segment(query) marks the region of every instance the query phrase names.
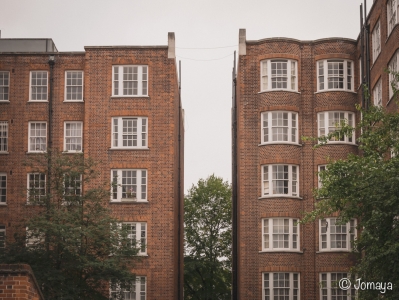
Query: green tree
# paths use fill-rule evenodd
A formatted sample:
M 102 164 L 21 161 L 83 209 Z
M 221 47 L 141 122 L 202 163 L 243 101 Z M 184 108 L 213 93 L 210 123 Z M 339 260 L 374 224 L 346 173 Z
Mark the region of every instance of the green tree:
M 184 218 L 185 226 L 185 246 L 184 269 L 184 291 L 185 299 L 211 300 L 220 299 L 231 299 L 231 278 L 232 274 L 231 267 L 232 223 L 231 187 L 228 182 L 224 182 L 222 178 L 211 175 L 206 180 L 200 179 L 196 186 L 192 186 L 185 198 L 185 214 Z
M 399 291 L 399 112 L 387 112 L 384 108 L 372 106 L 367 111 L 357 107 L 362 112 L 363 118 L 356 128 L 352 128 L 344 123 L 340 124 L 340 129 L 319 140 L 320 144 L 315 147 L 322 147 L 326 142 L 343 134 L 350 134 L 354 130 L 358 130 L 361 134 L 357 141 L 359 145 L 360 155 L 349 154 L 346 160 L 331 161 L 325 170 L 319 173 L 323 187 L 315 190 L 315 196 L 318 200 L 313 211 L 306 214 L 301 222 L 305 222 L 328 216 L 337 211 L 341 222 L 345 223 L 354 218 L 358 220 L 358 235 L 354 251 L 357 255 L 358 259 L 351 272 L 363 282 L 373 282 L 392 283 L 391 290 L 387 284 L 383 299 L 392 300 L 398 299 Z M 359 299 L 370 300 L 379 299 L 379 291 L 371 289 L 358 290 Z M 399 81 L 399 75 L 395 72 L 393 87 L 396 97 L 398 92 L 394 83 Z M 367 89 L 364 94 L 368 94 Z
M 110 197 L 111 184 L 105 184 L 99 187 L 91 188 L 90 183 L 97 175 L 93 160 L 84 158 L 83 154 L 63 155 L 62 153 L 49 151 L 48 154 L 37 155 L 27 163 L 36 175 L 30 175 L 30 187 L 26 196 L 32 213 L 21 222 L 15 230 L 14 242 L 8 243 L 0 257 L 0 263 L 26 263 L 30 265 L 46 299 L 109 299 L 109 293 L 108 287 L 109 281 L 117 285 L 119 292 L 113 297 L 120 298 L 124 288 L 129 289 L 136 276 L 131 271 L 138 248 L 146 245 L 137 245 L 129 239 L 127 229 L 121 226 L 116 219 L 111 216 L 111 212 L 107 207 Z M 44 185 L 44 174 L 48 180 Z

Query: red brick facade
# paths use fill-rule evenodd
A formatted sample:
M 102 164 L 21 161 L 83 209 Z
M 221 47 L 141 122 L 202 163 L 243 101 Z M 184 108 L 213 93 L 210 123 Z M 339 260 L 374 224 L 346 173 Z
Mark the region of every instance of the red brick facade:
M 85 47 L 85 52 L 61 52 L 51 53 L 55 58 L 53 81 L 52 107 L 53 113 L 51 124 L 49 124 L 49 102 L 39 102 L 29 101 L 30 83 L 30 72 L 34 70 L 47 71 L 49 75 L 48 96 L 50 97 L 50 78 L 49 53 L 0 53 L 0 71 L 8 71 L 10 75 L 9 94 L 9 102 L 0 102 L 0 121 L 8 121 L 8 153 L 0 153 L 0 173 L 7 175 L 7 187 L 6 202 L 0 204 L 0 225 L 5 225 L 7 240 L 11 240 L 15 227 L 32 213 L 32 208 L 26 205 L 27 174 L 29 170 L 22 166 L 22 162 L 30 155 L 38 155 L 28 153 L 28 121 L 45 121 L 52 137 L 52 147 L 59 150 L 64 150 L 64 121 L 80 121 L 83 125 L 83 154 L 98 161 L 101 175 L 94 184 L 111 182 L 111 169 L 139 169 L 146 170 L 146 201 L 129 203 L 117 201 L 110 201 L 109 205 L 115 217 L 124 222 L 146 222 L 147 245 L 146 254 L 132 271 L 137 275 L 146 276 L 146 299 L 182 299 L 183 253 L 183 154 L 184 134 L 177 69 L 174 53 L 174 36 L 170 34 L 169 41 L 173 43 L 168 46 L 131 46 Z M 147 117 L 147 146 L 140 149 L 112 149 L 112 117 Z M 113 96 L 113 67 L 122 65 L 135 66 L 147 66 L 147 84 L 148 92 L 141 96 L 121 97 Z M 68 70 L 83 70 L 83 101 L 74 102 L 65 100 L 65 75 Z
M 289 299 L 315 300 L 320 298 L 320 273 L 344 273 L 348 271 L 353 262 L 349 249 L 329 251 L 323 250 L 320 245 L 319 221 L 299 226 L 299 250 L 285 249 L 265 251 L 262 236 L 263 219 L 269 218 L 282 219 L 291 219 L 300 218 L 303 212 L 312 210 L 316 201 L 311 191 L 318 186 L 318 166 L 327 164 L 328 160 L 344 159 L 350 153 L 358 153 L 358 146 L 353 143 L 338 142 L 313 150 L 314 140 L 300 140 L 302 136 L 318 136 L 318 114 L 322 112 L 340 112 L 353 113 L 357 122 L 360 116 L 354 105 L 362 102 L 362 91 L 360 87 L 359 60 L 361 53 L 360 39 L 330 38 L 313 41 L 301 41 L 285 38 L 273 38 L 254 41 L 245 40 L 245 30 L 240 30 L 240 45 L 237 74 L 237 249 L 237 299 L 268 299 L 265 294 L 271 292 L 273 276 L 269 278 L 270 289 L 265 288 L 264 273 L 299 273 L 299 298 L 290 293 Z M 379 18 L 381 29 L 381 52 L 374 64 L 371 59 L 371 92 L 378 79 L 382 76 L 382 103 L 389 109 L 396 110 L 396 104 L 388 99 L 388 75 L 385 71 L 390 60 L 399 47 L 399 24 L 395 26 L 388 38 L 387 33 L 386 0 L 379 0 L 374 2 L 366 22 L 370 25 L 370 53 L 372 53 L 371 33 L 375 23 Z M 298 143 L 262 142 L 263 128 L 261 113 L 280 111 L 297 113 Z M 294 165 L 299 169 L 298 181 L 299 195 L 295 197 L 291 194 L 264 197 L 262 190 L 264 188 L 263 167 L 274 165 Z M 319 90 L 318 83 L 318 62 L 324 60 L 351 61 L 352 88 Z M 262 70 L 262 62 L 267 60 L 274 61 L 279 60 L 287 62 L 296 61 L 297 86 L 290 92 L 290 74 L 286 75 L 288 82 L 288 88 L 270 88 L 270 80 L 266 92 L 262 86 L 262 75 L 274 76 L 270 70 Z M 268 181 L 272 190 L 273 179 Z M 323 83 L 327 85 L 326 75 Z
M 28 265 L 14 265 L 4 264 L 0 266 L 0 300 L 44 300 L 44 298 L 40 291 L 40 290 L 33 273 L 31 269 Z

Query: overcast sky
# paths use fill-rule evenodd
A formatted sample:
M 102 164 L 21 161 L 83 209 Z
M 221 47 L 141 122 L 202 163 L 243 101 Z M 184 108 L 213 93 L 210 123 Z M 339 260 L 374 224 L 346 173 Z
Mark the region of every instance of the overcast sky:
M 0 29 L 2 38 L 52 38 L 59 51 L 84 51 L 84 46 L 113 45 L 167 45 L 167 32 L 175 32 L 177 59 L 182 61 L 182 99 L 185 112 L 185 191 L 201 178 L 205 178 L 213 173 L 231 182 L 231 132 L 230 128 L 231 90 L 231 75 L 233 64 L 233 52 L 237 49 L 239 28 L 246 28 L 248 41 L 272 37 L 288 37 L 303 40 L 311 40 L 330 37 L 342 37 L 356 39 L 359 33 L 359 12 L 360 0 L 206 0 L 67 0 L 0 0 Z M 367 5 L 369 10 L 373 2 L 369 0 Z

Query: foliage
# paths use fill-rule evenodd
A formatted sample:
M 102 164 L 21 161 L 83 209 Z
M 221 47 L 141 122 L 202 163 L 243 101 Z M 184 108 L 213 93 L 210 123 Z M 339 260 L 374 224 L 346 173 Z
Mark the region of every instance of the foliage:
M 185 299 L 196 299 L 200 300 L 217 299 L 231 299 L 231 267 L 232 221 L 231 188 L 228 182 L 224 182 L 222 178 L 211 175 L 206 180 L 202 179 L 198 180 L 197 187 L 193 185 L 185 199 L 185 247 L 184 270 L 184 291 Z
M 25 164 L 35 172 L 46 174 L 46 195 L 39 193 L 39 184 L 27 192 L 29 210 L 33 212 L 16 227 L 15 241 L 7 245 L 0 257 L 1 263 L 26 263 L 30 265 L 46 299 L 108 299 L 108 285 L 110 281 L 118 283 L 122 288 L 128 285 L 135 280 L 135 276 L 130 272 L 133 262 L 132 258 L 137 254 L 138 249 L 128 238 L 126 230 L 120 226 L 107 207 L 110 197 L 110 184 L 97 187 L 90 183 L 97 175 L 94 162 L 89 158 L 84 158 L 83 154 L 66 155 L 58 152 L 50 152 L 46 154 L 39 154 L 34 156 Z M 82 193 L 82 182 L 85 189 Z
M 343 134 L 350 134 L 354 129 L 361 133 L 358 142 L 361 155 L 349 154 L 346 160 L 330 161 L 326 169 L 319 174 L 322 182 L 322 187 L 315 190 L 315 196 L 318 200 L 314 211 L 307 213 L 301 222 L 307 222 L 338 212 L 343 224 L 353 218 L 358 219 L 358 236 L 354 250 L 358 255 L 359 259 L 356 265 L 350 271 L 363 282 L 386 283 L 390 282 L 394 285 L 392 290 L 386 290 L 383 299 L 392 300 L 397 299 L 399 287 L 399 112 L 387 112 L 384 108 L 372 106 L 367 110 L 359 109 L 364 117 L 355 129 L 343 123 L 337 131 L 320 140 L 320 145 L 324 145 L 327 141 L 338 137 Z M 359 290 L 359 299 L 379 299 L 379 290 Z M 399 81 L 399 76 L 395 73 L 396 81 Z M 394 87 L 395 95 L 399 94 Z

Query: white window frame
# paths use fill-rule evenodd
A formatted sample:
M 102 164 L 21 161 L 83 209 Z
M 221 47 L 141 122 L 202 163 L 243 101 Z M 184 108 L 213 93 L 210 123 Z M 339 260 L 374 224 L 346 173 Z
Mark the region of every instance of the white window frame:
M 3 172 L 0 172 L 0 204 L 6 204 L 7 202 L 7 173 Z
M 30 123 L 29 121 L 28 136 L 28 152 L 42 153 L 47 151 L 47 122 L 39 121 L 31 121 Z M 45 124 L 45 136 L 41 135 L 42 133 L 41 131 L 39 136 L 32 136 L 31 133 L 31 128 L 33 124 Z M 39 145 L 44 145 L 44 150 L 40 149 L 38 150 L 37 148 L 32 150 L 31 147 L 37 144 L 36 142 L 32 143 L 33 139 L 39 139 Z M 42 143 L 40 139 L 43 139 L 44 137 L 44 143 Z M 39 129 L 40 131 L 43 129 Z
M 297 60 L 288 59 L 282 58 L 274 58 L 272 59 L 263 60 L 260 62 L 261 76 L 260 84 L 261 86 L 260 92 L 281 90 L 286 91 L 291 91 L 298 92 L 298 64 Z M 287 71 L 286 76 L 273 76 L 272 71 L 272 63 L 286 63 Z M 279 87 L 274 87 L 273 89 L 272 82 L 272 78 L 276 77 L 282 78 L 286 77 L 287 88 Z
M 382 82 L 381 78 L 380 78 L 374 87 L 373 92 L 374 105 L 377 106 L 382 106 Z
M 36 102 L 48 102 L 48 71 L 42 70 L 37 70 L 33 71 L 30 71 L 29 91 L 29 101 Z M 45 73 L 46 75 L 45 80 L 45 84 L 37 84 L 33 85 L 33 74 L 35 73 Z M 45 93 L 33 93 L 33 89 L 36 87 L 43 88 L 45 87 Z M 35 98 L 37 98 L 37 96 L 38 94 L 43 95 L 45 95 L 45 99 L 33 99 L 34 97 L 32 96 L 36 95 Z
M 65 72 L 65 84 L 64 101 L 67 102 L 83 102 L 84 98 L 84 72 L 81 70 L 68 70 L 66 71 Z M 68 95 L 69 95 L 68 91 L 68 87 L 72 87 L 70 88 L 76 87 L 77 89 L 81 88 L 81 96 L 80 98 L 76 97 L 76 99 L 68 99 Z M 68 75 L 72 75 L 74 74 L 81 75 L 81 78 L 69 78 L 68 77 Z M 71 81 L 69 85 L 68 83 L 68 79 L 70 79 L 72 82 L 74 79 L 78 80 L 76 84 L 73 84 Z M 70 93 L 71 97 L 73 98 L 74 92 Z M 81 79 L 81 84 L 78 83 L 79 79 Z M 79 95 L 79 92 L 75 93 Z
M 29 204 L 30 200 L 30 196 L 29 194 L 31 189 L 35 189 L 39 188 L 39 190 L 43 190 L 45 192 L 42 194 L 40 193 L 36 195 L 34 195 L 35 199 L 35 201 L 40 201 L 42 197 L 46 197 L 46 174 L 42 173 L 27 173 L 27 201 Z M 31 186 L 30 174 L 34 176 L 33 180 L 34 184 L 34 186 Z M 44 175 L 44 185 L 40 183 L 43 182 L 41 176 Z M 39 184 L 39 186 L 36 186 L 36 180 Z M 39 177 L 37 181 L 36 176 L 40 176 Z
M 111 179 L 114 184 L 111 191 L 111 202 L 126 202 L 130 201 L 143 202 L 147 202 L 148 196 L 148 169 L 111 169 Z M 128 179 L 126 180 L 127 184 L 124 184 L 124 180 L 123 175 L 125 171 L 128 172 L 136 172 L 136 183 L 134 184 L 133 182 L 129 184 Z M 129 190 L 134 188 L 130 188 L 128 187 L 136 185 L 136 190 L 130 193 L 135 193 L 135 198 L 133 194 L 129 195 Z M 127 187 L 124 188 L 124 185 L 129 186 Z M 129 175 L 126 172 L 125 175 Z
M 381 36 L 380 21 L 379 19 L 375 26 L 372 33 L 372 47 L 373 59 L 373 63 L 375 62 L 381 51 Z
M 344 272 L 324 272 L 319 274 L 320 298 L 322 300 L 342 299 L 349 300 L 353 300 L 356 293 L 353 283 L 350 289 L 344 290 L 339 287 L 339 281 L 343 278 L 347 278 L 351 280 L 351 274 Z M 354 283 L 354 281 L 351 282 Z
M 148 90 L 149 86 L 148 82 L 149 74 L 149 69 L 148 65 L 112 65 L 112 97 L 148 97 Z M 132 74 L 131 78 L 127 79 L 124 75 L 124 68 L 137 68 L 137 78 L 133 78 L 135 73 L 130 73 Z M 137 82 L 137 93 L 134 92 L 134 84 L 132 84 L 132 88 L 129 87 L 129 89 L 132 89 L 132 93 L 124 91 L 124 81 L 129 82 Z
M 278 299 L 287 299 L 284 297 L 288 296 L 290 300 L 300 300 L 300 273 L 276 272 L 267 272 L 262 274 L 262 299 L 267 300 L 277 299 L 274 297 L 278 297 Z M 274 284 L 275 280 L 275 274 L 279 277 L 285 276 L 280 279 L 284 281 L 284 283 L 288 283 L 288 288 L 287 286 L 281 287 L 280 283 L 275 288 Z M 285 295 L 278 293 L 274 294 L 275 290 L 280 289 L 285 289 L 289 289 L 289 295 Z M 284 278 L 288 276 L 287 281 Z M 293 279 L 296 277 L 296 280 Z
M 82 174 L 79 174 L 79 179 L 78 176 L 71 177 L 66 174 L 64 174 L 64 196 L 66 200 L 70 197 L 81 196 L 82 194 L 82 182 L 83 184 L 82 178 Z M 70 182 L 71 180 L 75 182 L 71 186 Z
M 127 238 L 132 241 L 132 244 L 136 245 L 134 246 L 140 249 L 137 254 L 138 255 L 147 255 L 147 223 L 145 222 L 123 222 L 118 224 L 118 226 L 134 226 L 135 230 L 135 232 L 132 231 L 127 233 Z
M 360 56 L 359 61 L 359 87 L 361 87 L 362 83 L 362 60 Z
M 286 144 L 298 144 L 298 113 L 294 112 L 286 111 L 270 111 L 261 113 L 261 130 L 262 134 L 261 139 L 261 144 Z M 286 129 L 287 140 L 285 142 L 283 139 L 283 129 Z M 287 114 L 287 123 L 288 124 L 284 125 L 284 114 Z M 275 124 L 274 120 L 277 120 L 277 124 Z M 276 115 L 277 119 L 272 118 Z
M 262 251 L 300 251 L 300 243 L 299 234 L 300 230 L 298 222 L 300 220 L 293 218 L 266 218 L 262 220 Z M 287 223 L 288 231 L 284 228 Z M 280 247 L 280 246 L 282 242 L 284 247 Z M 288 240 L 285 239 L 288 234 Z M 287 243 L 287 248 L 284 244 Z M 275 245 L 276 241 L 277 243 L 276 248 Z
M 356 228 L 357 224 L 356 219 L 352 219 L 352 220 L 344 224 L 340 225 L 336 225 L 337 218 L 330 217 L 332 218 L 319 219 L 319 252 L 343 252 L 350 252 L 353 248 L 353 243 L 357 237 L 357 230 Z M 344 248 L 340 242 L 345 242 L 346 246 Z M 341 237 L 341 239 L 337 241 L 336 237 Z M 336 247 L 333 246 L 334 241 L 336 241 Z M 342 235 L 346 235 L 345 239 L 343 239 Z M 336 240 L 332 239 L 333 234 Z M 331 230 L 332 226 L 334 226 L 334 230 Z M 339 233 L 337 230 L 339 227 Z M 324 235 L 325 239 L 323 240 Z M 341 227 L 345 226 L 345 228 Z
M 8 153 L 8 130 L 9 126 L 8 125 L 8 121 L 0 121 L 0 153 Z
M 26 227 L 26 247 L 31 247 L 35 245 L 43 243 L 45 239 L 44 237 L 44 233 L 38 233 L 37 236 L 35 236 L 28 238 L 29 235 L 33 234 L 34 231 L 30 230 L 29 227 Z
M 350 126 L 354 127 L 355 123 L 355 113 L 346 111 L 324 111 L 318 113 L 318 137 L 326 135 L 330 132 L 335 132 L 340 127 L 336 127 L 338 122 L 334 123 L 335 124 L 330 124 L 329 119 L 331 115 L 329 114 L 333 114 L 333 119 L 339 114 L 340 121 L 345 120 Z M 340 143 L 355 144 L 355 132 L 353 131 L 351 136 L 345 136 L 340 140 L 332 140 L 328 141 L 329 144 Z M 341 119 L 342 113 L 343 115 L 343 119 Z
M 133 286 L 134 291 L 132 291 L 125 289 L 122 292 L 123 294 L 121 299 L 132 300 L 143 300 L 147 299 L 147 280 L 146 276 L 140 276 L 136 275 L 136 281 L 132 283 L 132 288 Z M 114 284 L 110 283 L 110 299 L 114 300 L 115 299 L 119 299 L 118 295 L 121 291 L 120 284 Z
M 4 225 L 0 225 L 0 249 L 4 249 L 6 245 L 6 226 Z
M 328 91 L 345 91 L 354 92 L 354 62 L 350 60 L 344 59 L 335 59 L 330 59 L 320 60 L 316 62 L 317 78 L 317 92 Z M 329 63 L 343 63 L 343 71 L 342 76 L 333 76 L 329 76 L 328 71 L 328 67 Z M 343 87 L 341 88 L 337 87 L 329 88 L 328 85 L 330 78 L 338 78 L 342 77 L 343 81 Z M 348 64 L 349 62 L 351 67 L 349 75 L 348 68 Z M 323 86 L 320 84 L 323 83 Z
M 6 71 L 0 71 L 0 102 L 9 102 L 9 96 L 10 78 L 10 72 Z
M 83 122 L 81 121 L 65 121 L 64 124 L 64 152 L 77 153 L 82 152 L 83 146 Z M 67 136 L 67 124 L 75 125 L 78 127 L 80 125 L 80 135 L 71 136 L 73 135 L 71 135 Z M 70 145 L 74 145 L 74 147 L 78 149 L 74 150 L 68 150 L 67 148 L 68 142 L 67 144 L 68 139 L 79 141 L 80 138 L 80 144 L 79 142 L 73 143 L 69 143 Z M 72 130 L 77 132 L 79 129 L 77 128 L 75 129 L 71 129 L 70 127 L 69 132 L 70 134 Z
M 322 172 L 326 170 L 327 170 L 327 165 L 325 164 L 323 165 L 318 165 L 318 188 L 321 188 L 322 186 L 322 184 L 320 176 L 320 172 Z
M 395 26 L 398 22 L 398 11 L 399 1 L 397 0 L 388 0 L 387 5 L 387 20 L 388 32 L 388 36 L 389 36 Z
M 129 116 L 123 117 L 113 117 L 111 120 L 111 148 L 116 149 L 148 149 L 148 117 Z M 124 128 L 123 124 L 124 120 L 128 120 L 132 122 L 136 121 L 136 132 L 130 132 L 126 136 L 123 132 Z M 125 137 L 131 136 L 132 146 L 123 146 L 124 139 L 124 135 Z M 133 137 L 136 136 L 136 146 L 133 145 Z
M 299 165 L 281 164 L 271 164 L 269 165 L 261 165 L 262 187 L 262 197 L 299 197 Z M 274 193 L 273 188 L 274 187 L 273 182 L 276 182 L 275 186 L 277 186 L 277 181 L 280 185 L 282 181 L 288 181 L 288 188 L 287 193 Z M 273 171 L 280 171 L 282 167 L 287 167 L 288 178 L 273 178 Z M 296 176 L 292 173 L 296 171 Z M 282 174 L 278 172 L 275 174 Z
M 399 72 L 399 50 L 397 50 L 390 61 L 388 67 L 389 71 L 390 71 Z M 395 76 L 390 72 L 389 75 L 389 98 L 390 100 L 393 96 L 393 91 L 391 83 L 394 82 Z M 399 88 L 398 83 L 396 83 L 396 88 Z

